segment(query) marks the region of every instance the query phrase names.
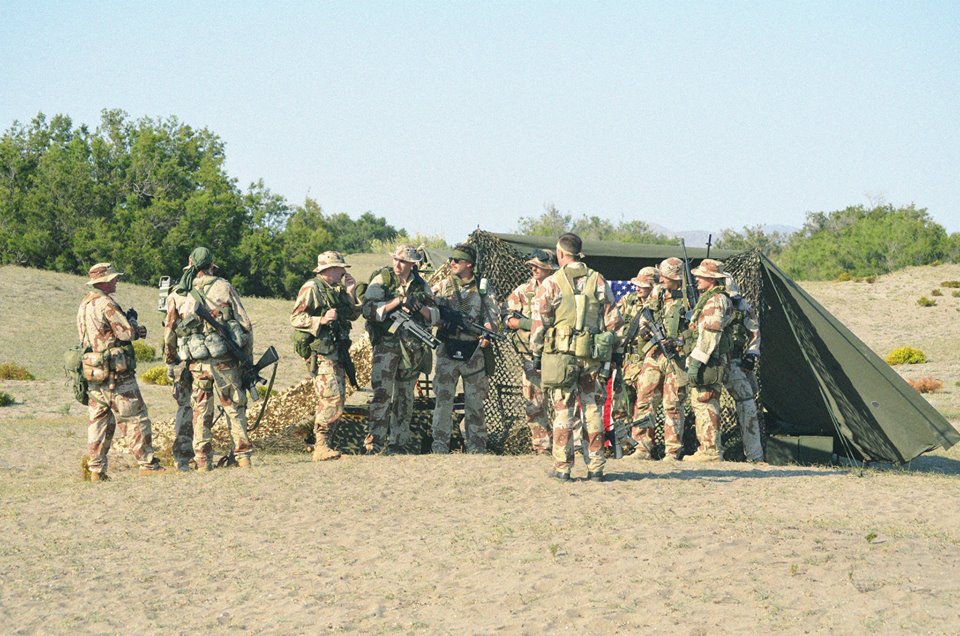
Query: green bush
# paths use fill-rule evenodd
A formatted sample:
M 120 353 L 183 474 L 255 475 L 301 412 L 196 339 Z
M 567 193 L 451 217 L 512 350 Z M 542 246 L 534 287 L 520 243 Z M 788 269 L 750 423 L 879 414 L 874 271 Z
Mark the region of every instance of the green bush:
M 143 381 L 149 384 L 168 386 L 172 384 L 166 374 L 166 365 L 158 365 L 151 368 L 142 373 L 141 378 Z
M 891 365 L 910 364 L 921 364 L 926 363 L 926 359 L 925 355 L 921 350 L 908 346 L 904 346 L 893 350 L 885 358 L 886 362 Z
M 0 407 L 8 406 L 14 404 L 15 401 L 13 397 L 8 393 L 0 391 Z
M 140 340 L 132 341 L 133 348 L 135 352 L 137 363 L 150 362 L 156 359 L 156 349 L 152 346 Z
M 936 289 L 932 290 L 931 295 L 936 297 L 943 296 L 943 294 L 940 289 Z
M 954 290 L 951 295 L 955 298 L 960 298 L 960 290 Z
M 923 307 L 932 307 L 937 305 L 937 302 L 926 297 L 927 296 L 923 296 L 917 300 L 917 304 Z
M 844 271 L 839 274 L 836 278 L 836 282 L 848 282 L 854 280 L 850 273 Z
M 944 281 L 940 283 L 940 287 L 951 288 L 960 288 L 960 281 L 954 280 L 947 280 L 949 281 Z
M 10 362 L 0 364 L 0 380 L 33 380 L 37 379 L 31 373 L 21 366 L 11 362 Z

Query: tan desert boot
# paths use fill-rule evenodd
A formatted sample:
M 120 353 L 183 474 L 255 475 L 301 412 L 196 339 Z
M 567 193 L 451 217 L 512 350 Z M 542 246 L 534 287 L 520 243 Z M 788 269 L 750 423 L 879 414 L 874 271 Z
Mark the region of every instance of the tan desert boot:
M 318 443 L 313 452 L 312 458 L 314 462 L 333 460 L 339 459 L 341 457 L 341 453 L 323 444 Z

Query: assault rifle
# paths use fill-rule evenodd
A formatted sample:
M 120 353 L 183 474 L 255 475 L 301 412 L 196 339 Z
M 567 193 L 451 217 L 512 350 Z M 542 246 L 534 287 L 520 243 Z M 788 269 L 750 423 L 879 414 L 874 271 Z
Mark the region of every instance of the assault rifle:
M 387 330 L 389 333 L 394 334 L 401 330 L 405 333 L 417 339 L 435 351 L 441 342 L 433 336 L 429 330 L 418 324 L 408 312 L 401 308 L 390 315 L 392 323 Z
M 688 257 L 684 239 L 680 238 L 684 256 L 684 274 L 685 288 L 684 292 L 687 298 L 690 313 L 696 305 L 699 299 L 699 294 L 697 286 L 690 267 L 690 261 Z
M 350 354 L 350 350 L 351 342 L 349 334 L 338 320 L 334 320 L 330 325 L 338 355 L 339 361 L 344 370 L 346 376 L 350 383 L 355 389 L 359 388 L 356 376 L 356 368 Z
M 439 309 L 441 318 L 443 325 L 442 329 L 450 331 L 458 330 L 466 333 L 493 340 L 499 341 L 506 340 L 505 336 L 497 331 L 489 329 L 483 325 L 469 319 L 457 310 L 445 305 L 440 305 Z
M 241 390 L 245 393 L 249 393 L 251 400 L 256 401 L 260 398 L 256 386 L 262 384 L 267 384 L 267 380 L 260 376 L 260 372 L 267 367 L 278 362 L 279 358 L 275 348 L 271 346 L 263 353 L 259 361 L 255 363 L 234 340 L 228 328 L 213 317 L 204 302 L 197 301 L 195 311 L 198 316 L 207 323 L 220 335 L 232 357 L 239 361 L 241 380 Z M 269 383 L 268 396 L 276 374 L 275 366 Z M 255 424 L 259 424 L 259 416 Z M 261 408 L 261 417 L 264 412 Z
M 649 340 L 660 349 L 661 353 L 668 359 L 675 359 L 678 355 L 673 341 L 666 337 L 661 329 L 649 307 L 645 307 L 640 313 L 649 323 L 648 329 L 650 333 Z

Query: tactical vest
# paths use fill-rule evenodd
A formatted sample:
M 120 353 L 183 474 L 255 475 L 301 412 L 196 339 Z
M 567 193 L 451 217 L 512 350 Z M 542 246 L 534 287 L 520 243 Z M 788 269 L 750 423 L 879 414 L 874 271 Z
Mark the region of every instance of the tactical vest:
M 742 356 L 750 340 L 750 334 L 745 324 L 746 313 L 743 298 L 731 298 L 733 309 L 733 319 L 728 327 L 730 340 L 730 352 L 736 359 Z
M 657 294 L 651 297 L 651 309 L 655 318 L 663 327 L 665 338 L 679 338 L 685 330 L 685 321 L 682 294 L 681 290 L 669 290 L 659 286 Z M 668 293 L 674 301 L 667 307 L 664 301 Z
M 341 337 L 349 338 L 351 326 L 350 321 L 347 317 L 352 312 L 352 303 L 340 287 L 332 287 L 315 278 L 309 280 L 307 284 L 314 286 L 320 300 L 320 305 L 309 312 L 310 317 L 321 316 L 330 309 L 337 309 L 337 319 L 331 323 L 322 325 L 318 328 L 316 337 L 312 334 L 298 330 L 294 330 L 293 339 L 296 351 L 302 358 L 309 358 L 313 352 L 322 355 L 332 355 L 336 350 L 337 330 Z
M 81 345 L 75 349 L 80 358 L 79 370 L 84 380 L 91 382 L 105 382 L 115 378 L 121 374 L 134 372 L 136 368 L 136 357 L 132 342 L 120 340 L 112 334 L 105 347 L 100 351 L 93 351 L 93 340 L 86 332 L 86 315 L 81 324 Z M 94 287 L 93 292 L 102 297 L 107 298 L 114 302 L 107 293 Z M 81 402 L 81 396 L 78 391 L 79 387 L 75 384 L 75 397 Z
M 394 342 L 400 339 L 399 333 L 392 333 L 388 331 L 390 323 L 386 321 L 381 322 L 367 319 L 365 327 L 370 337 L 371 344 L 375 346 L 383 342 Z M 385 292 L 384 301 L 389 301 L 395 298 L 397 290 L 401 287 L 399 279 L 392 267 L 383 267 L 373 273 L 369 280 L 372 282 L 379 275 L 383 281 L 382 286 Z M 428 298 L 427 283 L 419 276 L 410 282 L 409 293 L 419 304 L 425 304 Z M 413 313 L 413 319 L 422 325 L 426 324 L 419 315 Z M 369 288 L 369 283 L 363 291 Z M 410 277 L 415 276 L 412 271 Z
M 546 330 L 544 353 L 558 353 L 572 355 L 581 359 L 604 362 L 610 361 L 615 337 L 613 333 L 604 331 L 602 310 L 604 305 L 596 299 L 599 282 L 599 274 L 589 269 L 585 270 L 587 279 L 581 292 L 576 289 L 570 272 L 565 266 L 555 276 L 561 292 L 561 299 L 555 313 L 554 326 Z M 583 298 L 582 317 L 578 316 L 577 297 Z M 576 328 L 580 322 L 580 329 Z
M 177 338 L 177 354 L 181 361 L 195 361 L 231 357 L 230 350 L 223 338 L 211 325 L 202 319 L 195 312 L 185 318 L 182 318 L 174 328 Z M 243 350 L 249 347 L 250 337 L 235 318 L 232 306 L 228 305 L 215 307 L 220 315 L 216 318 L 228 330 L 234 343 Z M 194 285 L 190 292 L 196 303 L 205 303 L 209 311 L 211 304 L 207 297 L 208 290 L 218 281 L 223 280 L 218 277 L 209 277 L 209 279 Z
M 699 336 L 698 321 L 700 315 L 708 300 L 720 294 L 729 297 L 724 286 L 716 286 L 701 295 L 692 313 L 690 321 L 690 348 L 694 346 Z M 732 348 L 731 333 L 730 324 L 723 328 L 716 350 L 712 353 L 711 358 L 716 359 L 725 354 L 729 353 Z

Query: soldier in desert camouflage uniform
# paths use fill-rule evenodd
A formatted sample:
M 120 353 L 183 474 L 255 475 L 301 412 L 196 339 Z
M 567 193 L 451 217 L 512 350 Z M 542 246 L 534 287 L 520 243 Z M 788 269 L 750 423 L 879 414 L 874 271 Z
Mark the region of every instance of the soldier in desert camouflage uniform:
M 531 266 L 532 277 L 526 282 L 516 288 L 508 297 L 506 303 L 506 326 L 514 332 L 510 335 L 522 359 L 523 374 L 522 381 L 522 392 L 525 399 L 525 408 L 527 423 L 530 429 L 532 446 L 536 454 L 548 454 L 552 447 L 552 435 L 547 400 L 541 388 L 541 371 L 534 368 L 533 360 L 529 353 L 529 333 L 532 326 L 532 305 L 543 281 L 558 268 L 555 257 L 550 251 L 538 249 L 534 251 L 526 262 Z M 523 318 L 515 317 L 514 312 L 521 314 Z
M 131 437 L 130 448 L 139 465 L 141 475 L 150 475 L 162 470 L 152 448 L 152 427 L 135 375 L 136 358 L 130 342 L 146 337 L 146 328 L 138 325 L 134 318 L 128 318 L 111 295 L 115 292 L 120 273 L 109 263 L 99 263 L 90 268 L 88 285 L 93 287 L 80 304 L 76 322 L 82 346 L 85 350 L 82 368 L 84 376 L 89 381 L 88 424 L 87 438 L 88 444 L 89 468 L 92 482 L 107 480 L 108 454 L 116 428 L 120 427 L 121 437 Z
M 221 336 L 196 314 L 197 303 L 202 302 L 213 318 L 222 324 L 232 333 L 234 342 L 249 355 L 253 346 L 252 323 L 235 290 L 227 280 L 213 274 L 216 269 L 211 251 L 204 247 L 198 247 L 192 251 L 180 282 L 174 290 L 181 298 L 167 306 L 165 333 L 175 332 L 176 338 L 165 338 L 164 354 L 167 365 L 188 360 L 188 368 L 193 380 L 192 404 L 193 412 L 193 447 L 198 471 L 207 471 L 213 468 L 212 428 L 215 395 L 226 416 L 233 449 L 239 466 L 250 468 L 253 448 L 248 436 L 246 411 L 247 397 L 243 390 L 239 362 L 229 351 Z
M 644 357 L 652 345 L 640 334 L 641 312 L 646 305 L 654 287 L 661 281 L 656 267 L 643 267 L 631 281 L 636 286 L 636 291 L 630 292 L 621 297 L 617 304 L 623 318 L 623 324 L 618 333 L 618 347 L 619 377 L 614 386 L 612 418 L 615 424 L 617 436 L 624 448 L 631 448 L 640 445 L 636 452 L 647 459 L 651 457 L 652 445 L 644 428 L 631 425 L 634 421 L 634 413 L 638 410 L 637 403 L 639 391 L 639 383 Z
M 691 402 L 696 418 L 696 425 L 699 447 L 696 453 L 688 457 L 686 461 L 710 462 L 723 460 L 720 438 L 721 419 L 719 399 L 721 393 L 724 373 L 728 363 L 730 348 L 729 327 L 733 318 L 732 305 L 723 285 L 726 275 L 721 261 L 705 259 L 692 272 L 701 294 L 691 318 L 693 348 L 686 362 L 688 380 L 691 386 Z
M 436 335 L 444 344 L 438 349 L 434 382 L 436 401 L 432 425 L 433 440 L 432 453 L 448 453 L 451 435 L 453 404 L 458 381 L 462 380 L 464 395 L 464 436 L 467 453 L 486 453 L 487 431 L 482 407 L 488 391 L 488 378 L 485 371 L 484 350 L 492 345 L 488 339 L 445 323 Z M 467 244 L 456 245 L 449 260 L 450 275 L 440 280 L 432 290 L 438 304 L 460 312 L 467 319 L 492 330 L 498 322 L 497 302 L 493 295 L 482 293 L 474 272 L 477 257 L 476 248 Z
M 190 471 L 190 462 L 194 459 L 193 442 L 192 377 L 190 372 L 188 362 L 175 357 L 173 361 L 167 361 L 166 370 L 167 379 L 173 384 L 173 395 L 178 406 L 175 418 L 175 438 L 173 443 L 172 452 L 176 468 L 181 471 Z M 174 329 L 164 327 L 164 351 L 173 351 L 175 356 L 177 345 L 177 335 Z M 172 303 L 181 302 L 185 297 L 171 291 L 166 300 L 166 308 Z
M 664 415 L 664 461 L 676 461 L 681 453 L 684 427 L 683 403 L 686 397 L 686 376 L 678 361 L 679 355 L 669 359 L 658 347 L 647 344 L 643 347 L 642 365 L 637 384 L 637 400 L 633 421 L 647 421 L 649 425 L 633 430 L 642 441 L 634 457 L 641 460 L 652 459 L 651 451 L 655 440 L 655 415 L 657 407 L 662 404 Z M 647 303 L 660 329 L 668 340 L 666 346 L 673 349 L 686 329 L 685 313 L 688 307 L 680 290 L 683 273 L 683 261 L 675 257 L 670 257 L 661 262 L 658 269 L 661 282 L 654 286 Z M 640 319 L 640 338 L 652 327 L 645 319 Z
M 760 354 L 760 334 L 759 323 L 756 313 L 750 304 L 740 293 L 737 284 L 730 275 L 726 279 L 726 288 L 731 300 L 733 311 L 733 319 L 730 326 L 731 349 L 725 375 L 724 386 L 735 402 L 738 420 L 741 432 L 745 456 L 748 462 L 763 462 L 764 458 L 758 410 L 755 397 L 759 390 L 755 370 Z
M 298 346 L 300 354 L 306 353 L 305 361 L 312 375 L 317 399 L 314 423 L 316 445 L 313 454 L 314 462 L 340 458 L 340 452 L 333 448 L 332 441 L 343 412 L 345 396 L 345 370 L 337 346 L 337 339 L 349 338 L 351 323 L 359 317 L 360 307 L 356 297 L 356 280 L 345 270 L 349 267 L 339 252 L 327 251 L 317 256 L 317 266 L 313 271 L 318 275 L 304 283 L 300 289 L 290 319 L 291 327 L 308 336 Z
M 588 268 L 581 260 L 582 241 L 576 234 L 568 233 L 560 237 L 557 244 L 557 260 L 561 268 L 543 282 L 534 306 L 530 343 L 535 367 L 542 368 L 542 385 L 554 406 L 553 438 L 554 478 L 568 481 L 574 461 L 573 431 L 578 400 L 583 411 L 587 434 L 589 479 L 602 481 L 605 462 L 602 410 L 606 395 L 604 386 L 598 378 L 601 367 L 610 364 L 616 339 L 614 332 L 621 326 L 622 320 L 610 286 L 600 274 Z
M 373 348 L 372 357 L 371 382 L 374 393 L 369 410 L 369 433 L 365 441 L 366 451 L 372 453 L 384 451 L 389 454 L 406 452 L 406 445 L 409 441 L 415 386 L 422 369 L 427 368 L 432 359 L 431 349 L 414 337 L 404 336 L 402 332 L 390 333 L 391 317 L 395 311 L 406 311 L 417 324 L 427 329 L 439 321 L 439 313 L 435 306 L 432 291 L 416 269 L 423 257 L 413 246 L 401 244 L 394 250 L 392 267 L 385 267 L 373 276 L 363 296 L 363 312 Z

